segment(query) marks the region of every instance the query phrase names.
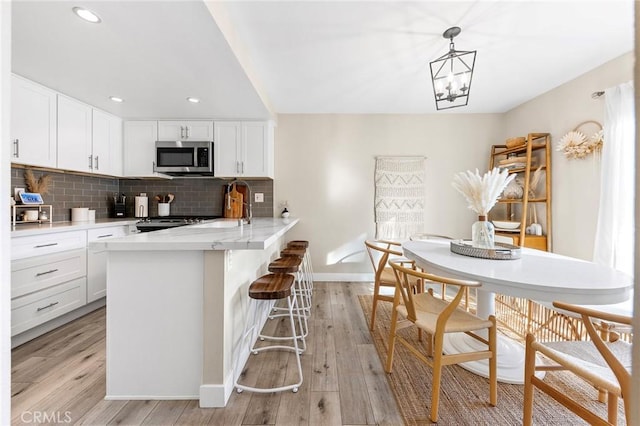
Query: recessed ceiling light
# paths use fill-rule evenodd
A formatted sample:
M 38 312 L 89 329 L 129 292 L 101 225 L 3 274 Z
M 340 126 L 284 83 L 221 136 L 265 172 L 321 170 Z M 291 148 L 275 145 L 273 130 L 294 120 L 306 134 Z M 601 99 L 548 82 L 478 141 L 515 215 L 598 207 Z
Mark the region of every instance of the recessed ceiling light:
M 122 103 L 124 100 L 121 98 L 115 96 L 111 96 L 109 99 L 113 101 L 113 102 Z
M 187 100 L 188 101 L 192 103 L 199 103 L 200 101 L 200 99 L 193 97 L 188 97 Z
M 98 15 L 91 11 L 90 10 L 79 7 L 73 7 L 73 11 L 76 15 L 85 20 L 92 23 L 100 23 L 101 19 Z

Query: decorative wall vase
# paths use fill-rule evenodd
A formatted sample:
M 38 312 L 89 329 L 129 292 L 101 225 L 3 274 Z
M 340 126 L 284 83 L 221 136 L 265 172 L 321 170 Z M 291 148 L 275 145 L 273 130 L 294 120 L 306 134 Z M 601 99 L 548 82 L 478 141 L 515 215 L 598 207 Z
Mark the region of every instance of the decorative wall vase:
M 495 230 L 494 226 L 491 222 L 487 220 L 486 216 L 479 216 L 477 221 L 472 225 L 472 246 L 475 247 L 482 248 L 491 249 L 495 248 Z

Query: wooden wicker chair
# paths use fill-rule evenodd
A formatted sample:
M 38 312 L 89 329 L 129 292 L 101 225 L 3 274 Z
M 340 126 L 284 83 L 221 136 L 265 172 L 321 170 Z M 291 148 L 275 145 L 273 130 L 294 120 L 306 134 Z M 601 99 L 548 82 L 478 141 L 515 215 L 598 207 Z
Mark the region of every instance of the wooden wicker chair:
M 380 294 L 380 287 L 390 287 L 395 289 L 395 277 L 391 268 L 387 266 L 390 256 L 401 256 L 404 254 L 399 250 L 401 243 L 383 240 L 366 240 L 365 245 L 374 270 L 374 287 L 370 330 L 374 330 L 376 315 L 377 304 L 379 300 L 393 302 L 394 298 L 392 295 L 388 295 Z
M 424 241 L 435 240 L 450 241 L 454 239 L 449 236 L 442 235 L 429 233 L 420 233 L 409 236 L 411 241 Z M 440 282 L 440 287 L 439 294 L 442 299 L 445 299 L 447 296 L 446 288 L 446 284 Z M 468 312 L 470 305 L 469 287 L 467 287 L 465 290 L 465 308 Z M 431 284 L 425 281 L 425 286 L 429 286 Z
M 404 267 L 398 262 L 390 262 L 396 278 L 396 289 L 390 331 L 388 354 L 385 370 L 391 374 L 396 340 L 405 346 L 421 361 L 433 368 L 431 411 L 430 417 L 433 422 L 437 422 L 440 391 L 441 371 L 443 366 L 484 359 L 489 359 L 490 405 L 495 406 L 497 402 L 497 372 L 496 351 L 497 333 L 496 322 L 493 316 L 485 320 L 477 317 L 459 307 L 465 291 L 468 287 L 480 287 L 480 282 L 468 281 L 446 278 Z M 443 355 L 444 334 L 463 332 L 487 345 L 487 349 L 473 352 Z M 435 297 L 432 289 L 421 293 L 415 290 L 416 283 L 423 280 L 437 282 L 458 287 L 457 293 L 451 302 Z M 397 330 L 415 325 L 419 330 L 425 331 L 428 337 L 425 354 L 423 349 L 414 346 L 401 336 L 396 334 Z M 488 339 L 474 332 L 488 329 Z
M 526 340 L 524 405 L 523 422 L 525 426 L 532 424 L 533 399 L 533 391 L 535 387 L 546 393 L 583 419 L 593 425 L 617 425 L 618 397 L 623 398 L 627 423 L 630 424 L 630 398 L 631 344 L 614 338 L 604 340 L 593 321 L 621 324 L 631 326 L 631 317 L 603 312 L 579 306 L 554 301 L 554 307 L 580 315 L 591 341 L 569 341 L 542 343 L 537 341 L 532 334 L 528 334 Z M 535 376 L 535 372 L 544 370 L 568 370 L 598 388 L 607 392 L 607 420 L 580 404 L 565 393 L 561 392 Z M 551 365 L 536 365 L 536 353 L 541 353 L 555 363 Z

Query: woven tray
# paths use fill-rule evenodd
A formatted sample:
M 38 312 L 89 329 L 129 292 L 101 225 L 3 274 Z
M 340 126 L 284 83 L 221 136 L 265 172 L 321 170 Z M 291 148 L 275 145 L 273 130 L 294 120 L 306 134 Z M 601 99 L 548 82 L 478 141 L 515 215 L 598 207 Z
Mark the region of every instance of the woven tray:
M 457 240 L 450 242 L 450 248 L 451 252 L 462 255 L 472 257 L 496 260 L 510 260 L 519 259 L 521 256 L 521 251 L 520 247 L 504 243 L 495 243 L 496 248 L 492 249 L 473 247 L 470 240 Z

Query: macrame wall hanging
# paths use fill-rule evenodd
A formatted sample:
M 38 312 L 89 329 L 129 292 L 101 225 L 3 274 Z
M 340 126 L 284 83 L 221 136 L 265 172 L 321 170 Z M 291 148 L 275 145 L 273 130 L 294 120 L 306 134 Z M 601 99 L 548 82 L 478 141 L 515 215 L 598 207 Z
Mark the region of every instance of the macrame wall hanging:
M 376 239 L 393 239 L 398 240 L 407 239 L 413 234 L 423 232 L 424 224 L 425 188 L 425 157 L 417 156 L 413 157 L 377 157 L 375 172 L 375 204 Z
M 582 159 L 593 153 L 596 154 L 600 153 L 604 142 L 603 127 L 599 122 L 593 120 L 589 120 L 581 123 L 562 137 L 557 146 L 556 150 L 564 153 L 567 159 Z M 592 134 L 588 138 L 586 134 Z

